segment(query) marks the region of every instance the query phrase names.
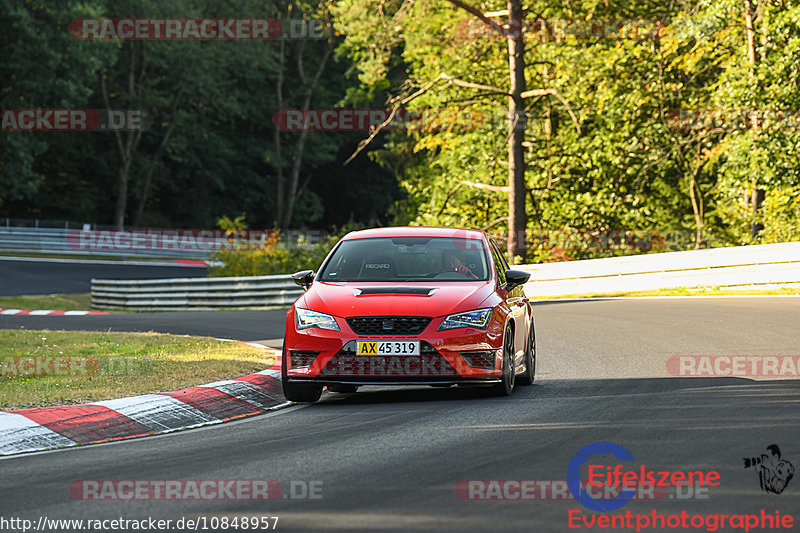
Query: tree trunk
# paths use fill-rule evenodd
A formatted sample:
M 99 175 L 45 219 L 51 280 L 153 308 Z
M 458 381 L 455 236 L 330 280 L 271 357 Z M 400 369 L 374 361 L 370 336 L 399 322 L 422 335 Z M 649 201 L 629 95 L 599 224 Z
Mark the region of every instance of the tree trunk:
M 523 145 L 526 123 L 522 93 L 526 90 L 524 55 L 524 44 L 522 32 L 522 20 L 523 16 L 521 0 L 508 0 L 508 51 L 510 78 L 510 88 L 508 100 L 508 119 L 509 123 L 508 150 L 509 165 L 508 169 L 509 207 L 507 249 L 509 260 L 513 262 L 517 256 L 525 257 L 525 235 L 527 223 L 524 149 Z
M 755 239 L 758 235 L 760 231 L 764 229 L 763 224 L 757 222 L 758 210 L 764 197 L 765 193 L 764 189 L 758 189 L 756 181 L 754 178 L 751 190 L 751 210 L 750 214 L 751 222 L 751 239 Z
M 119 130 L 114 130 L 116 144 L 120 161 L 116 184 L 116 196 L 114 214 L 114 226 L 118 229 L 123 229 L 127 207 L 128 186 L 130 171 L 135 153 L 142 134 L 142 129 L 132 131 L 126 131 L 124 142 L 122 134 Z M 132 46 L 129 51 L 128 86 L 129 93 L 134 101 L 138 100 L 137 91 L 135 50 Z M 111 112 L 111 107 L 105 80 L 102 70 L 99 74 L 100 89 L 102 93 L 102 97 L 107 111 Z M 141 65 L 140 78 L 144 77 L 144 64 Z
M 285 188 L 283 170 L 281 138 L 281 130 L 276 127 L 274 131 L 274 136 L 275 166 L 277 186 L 276 201 L 276 212 L 274 220 L 275 226 L 280 227 L 283 223 L 285 195 Z M 276 103 L 278 112 L 283 109 L 283 98 L 282 87 L 284 79 L 285 59 L 285 40 L 280 38 L 279 55 L 278 78 L 276 84 Z
M 553 121 L 552 118 L 552 107 L 549 97 L 545 102 L 545 108 L 544 131 L 546 146 L 546 162 L 547 182 L 546 189 L 550 189 L 553 183 L 552 154 Z M 542 68 L 543 86 L 548 88 L 550 81 L 548 64 L 544 63 Z
M 755 34 L 755 25 L 754 21 L 755 17 L 759 15 L 763 18 L 763 10 L 759 0 L 755 0 L 757 4 L 754 6 L 751 0 L 744 0 L 744 8 L 747 43 L 747 54 L 750 65 L 750 75 L 754 85 L 756 82 L 756 67 L 759 60 L 755 46 L 756 39 Z M 763 190 L 758 189 L 758 181 L 757 176 L 754 176 L 751 184 L 752 196 L 752 210 L 750 214 L 751 222 L 751 238 L 755 238 L 762 228 L 755 221 L 759 205 L 758 198 L 760 192 L 763 196 Z M 764 32 L 762 40 L 766 38 L 766 23 L 763 24 Z
M 285 201 L 281 229 L 286 230 L 291 226 L 294 209 L 298 193 L 299 178 L 305 144 L 309 133 L 307 129 L 303 129 L 300 133 L 296 142 L 292 157 L 292 163 L 285 192 Z M 306 81 L 303 59 L 304 43 L 301 43 L 297 58 L 298 73 L 301 82 L 305 89 L 305 95 L 301 109 L 306 111 L 310 108 L 312 95 L 326 66 L 328 60 L 333 50 L 333 41 L 331 38 L 327 45 L 314 76 L 311 81 Z
M 700 164 L 698 161 L 698 166 L 692 171 L 689 187 L 690 198 L 696 227 L 694 249 L 700 249 L 702 240 L 702 233 L 704 226 L 704 209 L 702 192 L 696 179 L 700 169 Z
M 116 199 L 114 215 L 114 226 L 120 230 L 124 228 L 126 205 L 127 207 L 127 195 L 129 174 L 131 161 L 128 153 L 121 157 L 125 158 L 118 171 Z
M 302 161 L 305 144 L 308 136 L 308 130 L 304 129 L 300 133 L 295 145 L 292 158 L 292 166 L 290 170 L 288 184 L 283 222 L 281 226 L 284 231 L 290 228 L 297 196 L 297 192 Z
M 174 96 L 171 108 L 171 115 L 169 121 L 169 125 L 162 138 L 156 151 L 153 155 L 145 176 L 139 201 L 135 216 L 133 222 L 133 226 L 138 226 L 141 222 L 151 186 L 153 173 L 158 162 L 168 142 L 175 127 L 177 118 L 177 112 L 180 106 L 183 94 L 187 83 L 184 81 L 177 92 Z
M 755 32 L 753 19 L 755 12 L 750 0 L 744 0 L 745 21 L 747 41 L 747 53 L 751 68 L 751 77 L 755 74 L 754 70 L 757 60 L 755 46 Z
M 125 131 L 124 140 L 122 132 L 115 128 L 114 132 L 120 163 L 117 175 L 116 186 L 116 194 L 114 214 L 114 226 L 119 229 L 124 229 L 125 217 L 127 208 L 128 184 L 132 165 L 142 133 L 141 129 Z M 142 86 L 145 79 L 146 71 L 145 51 L 142 42 L 130 41 L 123 45 L 128 58 L 127 80 L 128 102 L 140 107 Z M 98 74 L 101 93 L 106 110 L 110 115 L 111 107 L 104 72 L 100 70 Z M 136 62 L 137 51 L 141 57 L 140 66 Z

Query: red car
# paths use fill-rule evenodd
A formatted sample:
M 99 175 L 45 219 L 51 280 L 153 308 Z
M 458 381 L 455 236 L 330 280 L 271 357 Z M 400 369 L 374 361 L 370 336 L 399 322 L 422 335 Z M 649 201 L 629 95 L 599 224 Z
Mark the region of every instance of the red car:
M 464 229 L 421 227 L 396 227 L 349 232 L 329 253 L 316 275 L 311 269 L 293 274 L 294 282 L 307 289 L 288 310 L 281 376 L 285 398 L 294 402 L 316 402 L 325 386 L 332 392 L 355 392 L 360 385 L 414 385 L 449 386 L 454 384 L 491 385 L 498 394 L 510 395 L 516 383 L 528 385 L 535 379 L 535 339 L 532 307 L 521 286 L 530 279 L 528 273 L 511 269 L 497 246 L 484 232 Z

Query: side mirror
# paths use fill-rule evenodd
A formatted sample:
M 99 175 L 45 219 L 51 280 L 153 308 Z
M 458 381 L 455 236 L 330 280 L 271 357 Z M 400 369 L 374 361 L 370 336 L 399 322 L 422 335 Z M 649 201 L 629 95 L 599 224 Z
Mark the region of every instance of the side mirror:
M 291 276 L 295 284 L 304 288 L 304 289 L 308 289 L 314 279 L 315 275 L 314 270 L 305 270 L 292 274 Z
M 504 287 L 506 291 L 510 291 L 517 287 L 525 284 L 529 279 L 531 275 L 530 273 L 517 270 L 506 270 L 505 273 L 506 279 L 507 281 Z

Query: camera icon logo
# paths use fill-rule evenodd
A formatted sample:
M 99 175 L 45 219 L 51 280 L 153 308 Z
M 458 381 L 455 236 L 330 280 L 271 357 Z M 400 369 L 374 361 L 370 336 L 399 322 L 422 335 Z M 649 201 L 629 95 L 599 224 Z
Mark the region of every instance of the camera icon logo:
M 761 489 L 767 493 L 781 494 L 793 477 L 794 471 L 794 467 L 791 462 L 783 458 L 779 446 L 775 443 L 766 448 L 768 453 L 763 454 L 759 457 L 755 457 L 743 458 L 744 468 L 752 468 L 757 472 Z

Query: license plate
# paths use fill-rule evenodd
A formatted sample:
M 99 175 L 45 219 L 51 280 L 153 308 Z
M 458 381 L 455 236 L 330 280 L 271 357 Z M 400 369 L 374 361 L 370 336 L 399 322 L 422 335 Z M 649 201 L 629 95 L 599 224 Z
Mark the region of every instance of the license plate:
M 386 355 L 420 355 L 420 345 L 419 341 L 358 341 L 358 346 L 357 355 L 371 355 L 375 356 Z

